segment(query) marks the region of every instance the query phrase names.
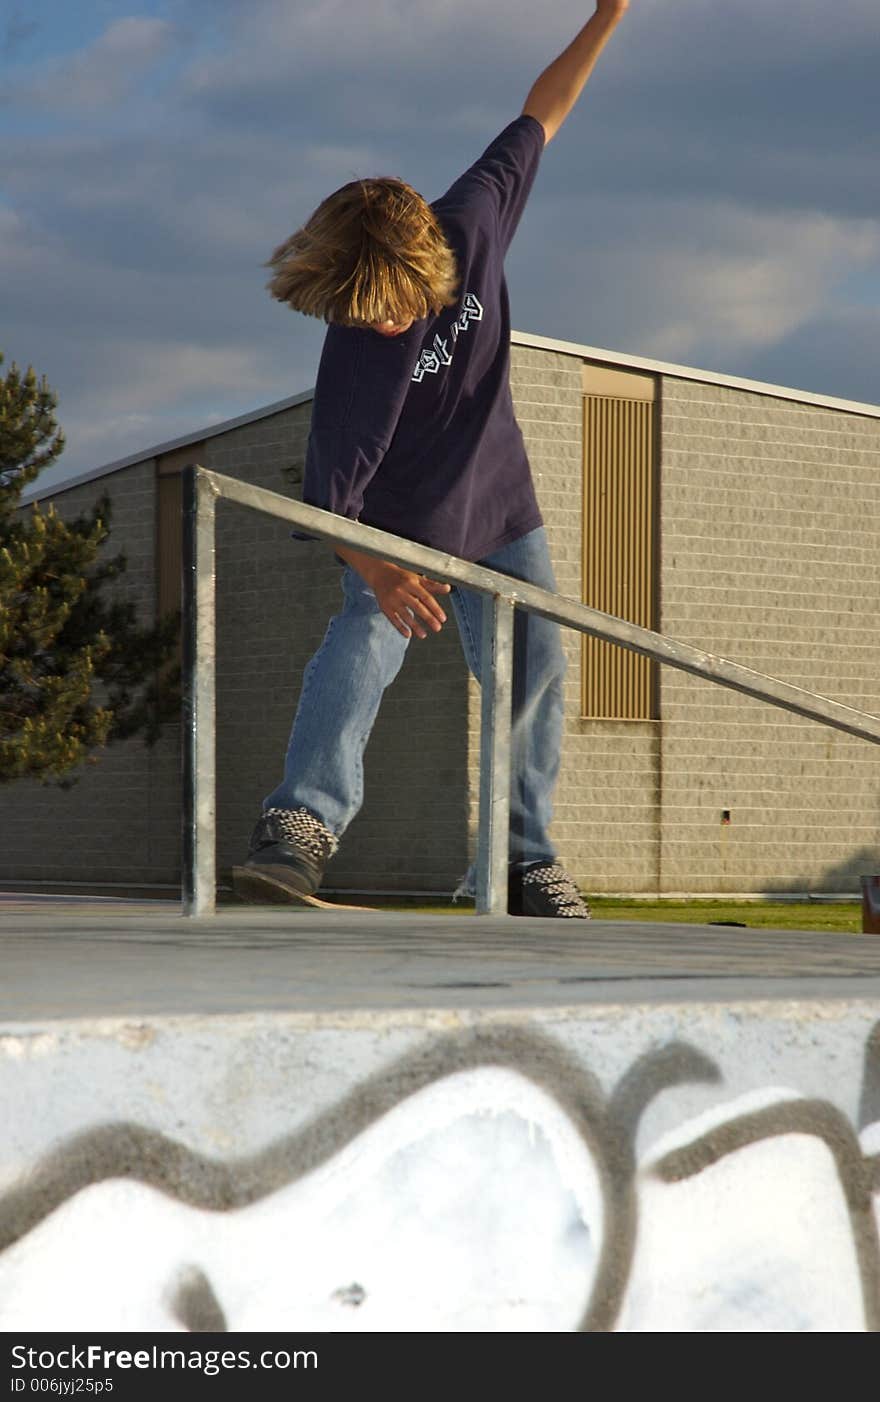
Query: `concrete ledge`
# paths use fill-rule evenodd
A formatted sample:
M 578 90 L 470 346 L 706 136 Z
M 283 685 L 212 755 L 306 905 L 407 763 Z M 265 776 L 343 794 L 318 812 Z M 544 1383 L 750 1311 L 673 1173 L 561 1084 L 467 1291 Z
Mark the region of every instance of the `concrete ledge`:
M 94 909 L 5 909 L 1 918 L 0 1085 L 7 1113 L 0 1182 L 0 1329 L 410 1330 L 861 1331 L 880 1327 L 880 943 L 867 936 L 620 924 L 236 910 L 206 921 L 102 904 Z
M 98 906 L 4 909 L 0 921 L 4 982 L 0 994 L 0 1022 L 127 1015 L 151 1016 L 279 1010 L 325 1014 L 346 1010 L 386 1014 L 398 1009 L 558 1008 L 582 1003 L 784 997 L 836 998 L 880 997 L 880 941 L 870 937 L 795 931 L 736 930 L 659 922 L 648 925 L 614 921 L 571 922 L 391 914 L 234 908 L 205 919 L 183 919 L 175 908 Z

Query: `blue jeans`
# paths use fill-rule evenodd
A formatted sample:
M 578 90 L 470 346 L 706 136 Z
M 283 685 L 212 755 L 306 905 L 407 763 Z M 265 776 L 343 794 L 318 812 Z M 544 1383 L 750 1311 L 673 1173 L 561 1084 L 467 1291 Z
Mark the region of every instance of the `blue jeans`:
M 347 828 L 363 802 L 363 755 L 384 691 L 400 670 L 409 643 L 380 611 L 373 592 L 352 567 L 346 567 L 343 576 L 344 607 L 330 622 L 322 644 L 305 669 L 299 703 L 288 746 L 283 782 L 264 801 L 264 808 L 307 808 L 338 838 Z M 547 830 L 552 816 L 552 797 L 559 769 L 563 708 L 562 687 L 565 663 L 558 625 L 519 609 L 515 610 L 509 863 L 516 866 L 556 860 Z M 555 592 L 556 585 L 543 526 L 479 561 L 484 566 Z M 447 598 L 452 604 L 467 665 L 479 683 L 481 676 L 482 595 L 455 585 Z

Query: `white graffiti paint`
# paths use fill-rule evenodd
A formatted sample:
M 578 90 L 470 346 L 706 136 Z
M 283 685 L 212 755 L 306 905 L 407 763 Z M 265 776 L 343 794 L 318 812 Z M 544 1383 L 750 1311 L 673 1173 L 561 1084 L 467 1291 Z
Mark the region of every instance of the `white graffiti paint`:
M 626 1297 L 618 1327 L 621 1332 L 816 1332 L 864 1331 L 865 1320 L 856 1255 L 841 1181 L 830 1151 L 822 1141 L 804 1134 L 781 1135 L 736 1150 L 706 1170 L 680 1183 L 664 1183 L 654 1172 L 659 1161 L 675 1149 L 684 1148 L 702 1136 L 764 1108 L 802 1102 L 795 1091 L 771 1088 L 719 1104 L 655 1142 L 638 1174 L 639 1234 Z
M 0 1330 L 181 1330 L 180 1283 L 189 1274 L 207 1282 L 225 1328 L 235 1331 L 568 1331 L 580 1328 L 607 1248 L 608 1203 L 631 1188 L 630 1215 L 615 1220 L 634 1224 L 632 1260 L 621 1244 L 621 1307 L 611 1326 L 620 1332 L 857 1332 L 866 1329 L 866 1262 L 874 1248 L 861 1226 L 860 1245 L 844 1182 L 880 1143 L 880 1122 L 866 1125 L 858 1140 L 838 1110 L 785 1087 L 771 1087 L 716 1102 L 648 1144 L 631 1182 L 618 1132 L 597 1110 L 594 1151 L 556 1098 L 513 1069 L 480 1066 L 441 1077 L 398 1102 L 312 1171 L 236 1210 L 196 1208 L 139 1181 L 104 1178 L 69 1197 L 0 1255 Z M 880 1192 L 873 1192 L 874 1215 L 880 1228 Z
M 141 1184 L 116 1180 L 85 1188 L 0 1257 L 0 1330 L 180 1330 L 172 1311 L 172 1290 L 183 1269 L 196 1264 L 209 1280 L 230 1330 L 478 1331 L 505 1328 L 529 1331 L 575 1329 L 589 1294 L 602 1222 L 602 1197 L 594 1165 L 580 1137 L 553 1099 L 515 1073 L 490 1068 L 449 1077 L 402 1102 L 322 1167 L 298 1182 L 242 1210 L 225 1214 L 193 1209 Z M 353 1286 L 363 1292 L 362 1304 L 351 1304 Z

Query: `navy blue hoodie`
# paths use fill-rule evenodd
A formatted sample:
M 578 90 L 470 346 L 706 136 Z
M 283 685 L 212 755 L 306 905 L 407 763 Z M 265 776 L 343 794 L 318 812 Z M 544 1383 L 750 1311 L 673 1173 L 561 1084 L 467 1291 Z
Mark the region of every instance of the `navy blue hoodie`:
M 481 559 L 542 524 L 522 435 L 514 415 L 509 382 L 510 313 L 503 263 L 534 181 L 544 143 L 544 128 L 535 118 L 522 115 L 503 130 L 479 159 L 431 206 L 454 253 L 461 280 L 456 305 L 415 323 L 404 334 L 387 338 L 369 328 L 328 327 L 319 368 L 307 454 L 303 498 L 305 502 L 473 561 Z

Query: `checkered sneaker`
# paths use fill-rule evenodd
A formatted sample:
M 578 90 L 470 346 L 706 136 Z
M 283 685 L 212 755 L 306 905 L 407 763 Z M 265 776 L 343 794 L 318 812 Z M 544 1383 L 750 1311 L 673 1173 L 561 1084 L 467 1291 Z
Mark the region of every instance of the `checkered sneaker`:
M 553 917 L 591 919 L 591 913 L 573 880 L 561 865 L 554 863 L 528 867 L 522 874 L 522 905 L 524 914 L 539 917 L 544 916 Z
M 338 849 L 338 840 L 324 825 L 321 821 L 305 808 L 290 810 L 272 808 L 265 811 L 263 818 L 271 821 L 266 823 L 262 836 L 264 840 L 277 840 L 279 836 L 323 865 Z

